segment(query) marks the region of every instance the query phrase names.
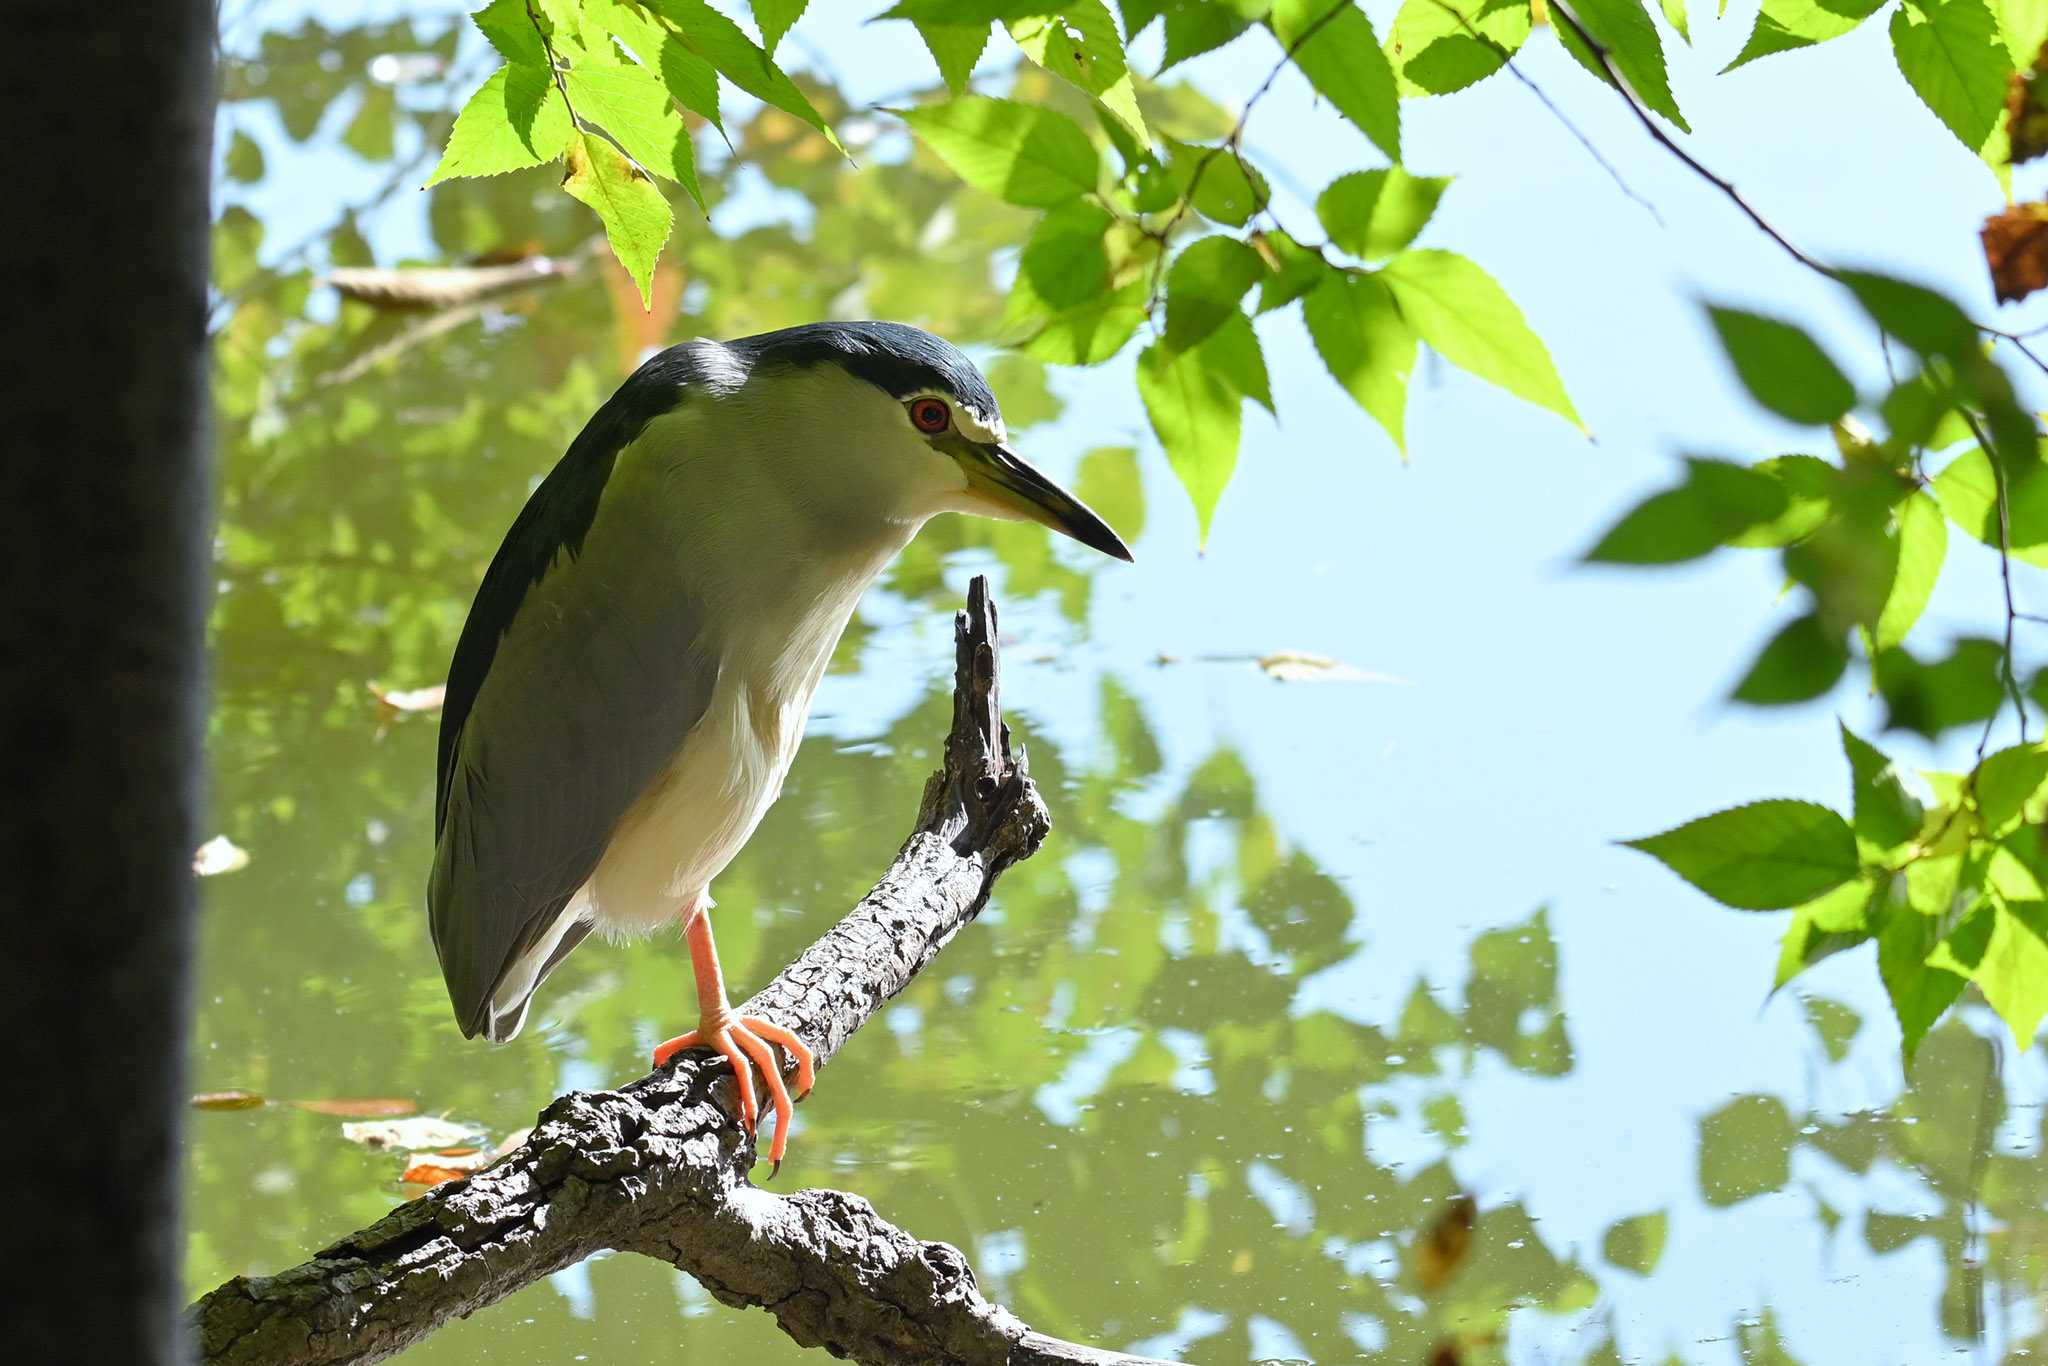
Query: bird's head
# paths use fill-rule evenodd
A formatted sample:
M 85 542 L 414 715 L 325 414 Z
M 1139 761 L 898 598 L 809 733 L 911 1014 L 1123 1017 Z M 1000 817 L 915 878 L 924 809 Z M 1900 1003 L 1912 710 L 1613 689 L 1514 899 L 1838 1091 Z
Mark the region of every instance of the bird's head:
M 743 387 L 762 397 L 776 393 L 805 407 L 804 420 L 815 431 L 819 476 L 892 502 L 896 515 L 918 519 L 945 511 L 1038 522 L 1108 555 L 1130 561 L 1130 550 L 1093 510 L 1021 458 L 1010 446 L 995 394 L 973 362 L 955 346 L 916 327 L 886 321 L 806 324 L 725 344 L 746 377 Z M 795 375 L 811 376 L 801 387 Z

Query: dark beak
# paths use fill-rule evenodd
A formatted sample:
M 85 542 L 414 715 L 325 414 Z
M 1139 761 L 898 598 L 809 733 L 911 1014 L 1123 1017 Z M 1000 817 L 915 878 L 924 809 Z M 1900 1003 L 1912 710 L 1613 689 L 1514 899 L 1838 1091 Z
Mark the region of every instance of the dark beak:
M 1107 555 L 1129 562 L 1134 558 L 1124 542 L 1096 513 L 1005 446 L 997 444 L 971 446 L 971 457 L 961 462 L 973 489 L 1000 514 L 1041 523 Z

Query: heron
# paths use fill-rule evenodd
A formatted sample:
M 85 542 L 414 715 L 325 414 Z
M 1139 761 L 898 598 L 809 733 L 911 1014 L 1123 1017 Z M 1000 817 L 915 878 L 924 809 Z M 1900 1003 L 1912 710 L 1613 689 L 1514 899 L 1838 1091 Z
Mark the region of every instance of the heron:
M 680 921 L 695 973 L 698 1025 L 654 1050 L 656 1069 L 689 1048 L 710 1048 L 732 1066 L 741 1125 L 753 1134 L 758 1116 L 750 1064 L 759 1068 L 777 1120 L 769 1159 L 780 1168 L 793 1105 L 771 1044 L 791 1055 L 800 1095 L 812 1087 L 814 1057 L 789 1028 L 732 1011 L 713 937 L 711 884 L 740 851 L 782 789 L 826 665 L 862 594 L 931 517 L 950 512 L 1040 523 L 1123 561 L 1131 552 L 1099 515 L 1015 453 L 989 382 L 959 348 L 914 326 L 887 322 L 823 322 L 728 341 L 694 340 L 653 355 L 603 404 L 525 503 L 487 569 L 452 656 L 439 735 L 435 851 L 428 892 L 430 929 L 456 1018 L 466 1038 L 514 1039 L 543 980 L 592 932 L 628 940 Z

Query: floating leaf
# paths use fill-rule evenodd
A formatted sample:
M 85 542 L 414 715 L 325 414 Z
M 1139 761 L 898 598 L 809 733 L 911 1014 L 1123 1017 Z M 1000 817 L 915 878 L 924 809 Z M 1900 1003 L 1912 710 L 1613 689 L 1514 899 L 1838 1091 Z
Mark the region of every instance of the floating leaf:
M 399 1150 L 420 1151 L 465 1145 L 481 1136 L 482 1131 L 478 1126 L 454 1122 L 442 1117 L 427 1115 L 413 1115 L 408 1117 L 375 1119 L 346 1123 L 341 1126 L 342 1136 L 347 1140 L 375 1150 L 395 1151 Z
M 380 704 L 400 713 L 418 713 L 438 710 L 444 705 L 446 689 L 445 684 L 405 690 L 388 689 L 375 682 L 365 685 Z
M 223 1111 L 259 1108 L 266 1104 L 265 1098 L 259 1094 L 239 1088 L 195 1094 L 188 1101 L 192 1108 L 207 1111 Z
M 1769 910 L 1793 907 L 1856 877 L 1860 867 L 1852 830 L 1834 810 L 1809 802 L 1783 799 L 1751 803 L 1705 816 L 1661 834 L 1624 843 L 1654 856 L 1710 897 L 1737 909 Z
M 1462 1193 L 1449 1199 L 1443 1212 L 1422 1234 L 1416 1246 L 1416 1275 L 1424 1292 L 1432 1294 L 1441 1289 L 1463 1262 L 1471 1249 L 1478 1217 L 1477 1201 L 1469 1194 Z
M 308 1112 L 349 1119 L 394 1118 L 414 1115 L 419 1107 L 413 1100 L 398 1098 L 347 1098 L 343 1099 L 295 1099 L 287 1102 L 294 1107 Z
M 1397 683 L 1406 681 L 1394 676 L 1367 670 L 1320 655 L 1300 651 L 1283 650 L 1259 657 L 1256 662 L 1267 676 L 1283 682 L 1352 682 Z
M 193 870 L 195 875 L 203 877 L 235 872 L 247 867 L 252 859 L 249 853 L 235 844 L 226 835 L 218 835 L 199 846 L 193 857 Z

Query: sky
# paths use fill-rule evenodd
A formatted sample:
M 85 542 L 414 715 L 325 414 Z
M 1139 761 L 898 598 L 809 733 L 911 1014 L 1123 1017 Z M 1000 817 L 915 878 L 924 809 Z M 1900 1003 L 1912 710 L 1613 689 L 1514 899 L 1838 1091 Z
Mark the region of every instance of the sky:
M 1875 335 L 1841 290 L 1795 264 L 1712 187 L 1651 141 L 1620 103 L 1540 33 L 1516 63 L 1557 109 L 1505 74 L 1462 94 L 1403 105 L 1407 168 L 1458 177 L 1419 244 L 1464 252 L 1500 280 L 1547 343 L 1593 438 L 1434 359 L 1417 368 L 1406 460 L 1328 378 L 1294 316 L 1261 320 L 1280 420 L 1248 409 L 1240 467 L 1199 554 L 1193 513 L 1147 432 L 1129 358 L 1057 378 L 1064 416 L 1027 434 L 1027 454 L 1058 477 L 1092 446 L 1129 443 L 1143 450 L 1150 516 L 1135 565 L 1099 572 L 1087 638 L 1076 641 L 1051 605 L 1006 609 L 1009 701 L 1066 743 L 1087 744 L 1100 675 L 1111 671 L 1145 703 L 1168 757 L 1166 787 L 1223 742 L 1242 753 L 1280 830 L 1337 876 L 1358 906 L 1365 953 L 1317 979 L 1304 1001 L 1380 1023 L 1397 1013 L 1416 975 L 1456 984 L 1473 935 L 1550 907 L 1578 1065 L 1559 1082 L 1485 1070 L 1464 1093 L 1472 1137 L 1457 1166 L 1480 1194 L 1524 1198 L 1554 1247 L 1596 1255 L 1600 1231 L 1621 1216 L 1672 1206 L 1669 1262 L 1656 1278 L 1609 1290 L 1625 1349 L 1712 1360 L 1733 1319 L 1773 1301 L 1792 1348 L 1811 1360 L 1930 1360 L 1935 1354 L 1932 1248 L 1833 1262 L 1797 1188 L 1712 1211 L 1693 1194 L 1697 1118 L 1740 1092 L 1765 1091 L 1841 1113 L 1888 1105 L 1900 1088 L 1897 1036 L 1866 950 L 1822 965 L 1809 987 L 1853 1006 L 1866 1020 L 1847 1064 L 1822 1071 L 1794 994 L 1765 999 L 1784 917 L 1725 911 L 1616 842 L 1746 800 L 1783 795 L 1847 805 L 1835 717 L 1870 735 L 1883 715 L 1856 669 L 1824 702 L 1760 712 L 1724 701 L 1756 650 L 1792 614 L 1771 554 L 1729 552 L 1693 566 L 1649 572 L 1583 567 L 1577 559 L 1624 510 L 1675 479 L 1684 453 L 1747 459 L 1813 447 L 1814 433 L 1776 421 L 1747 398 L 1715 344 L 1701 304 L 1726 303 L 1795 320 L 1815 334 L 1870 397 L 1885 380 Z M 1674 91 L 1696 130 L 1685 144 L 1810 254 L 1928 282 L 2007 329 L 2048 322 L 2048 303 L 1997 308 L 1976 242 L 1978 222 L 2004 202 L 1997 181 L 1911 94 L 1892 63 L 1882 18 L 1840 41 L 1717 76 L 1746 38 L 1755 5 L 1735 0 L 1726 19 L 1694 18 L 1695 48 L 1666 39 Z M 1384 161 L 1288 72 L 1252 115 L 1246 145 L 1274 174 L 1283 221 L 1311 225 L 1313 193 L 1338 174 Z M 828 679 L 815 724 L 851 736 L 870 733 L 950 665 L 949 622 L 907 620 L 903 605 L 875 595 L 862 611 L 886 630 L 857 674 Z M 935 75 L 901 26 L 862 23 L 879 5 L 813 5 L 782 56 L 827 64 L 857 105 L 887 103 Z M 1953 535 L 1950 561 L 1915 646 L 1924 651 L 2000 624 L 1993 556 Z M 271 242 L 291 242 L 383 177 L 338 156 L 316 201 L 266 183 Z M 1322 653 L 1400 681 L 1288 688 L 1241 664 L 1153 662 L 1282 650 Z M 1278 48 L 1256 37 L 1188 65 L 1186 74 L 1228 104 L 1264 79 Z M 425 249 L 418 197 L 402 196 L 371 227 L 385 260 Z M 1963 767 L 1975 733 L 1932 747 L 1896 734 L 1882 743 L 1917 765 Z M 2048 1086 L 2039 1058 L 2006 1056 L 2015 1104 L 2037 1108 Z M 421 6 L 306 6 L 351 21 Z M 2025 572 L 2021 606 L 2048 610 L 2048 593 Z M 286 27 L 301 9 L 272 6 L 261 22 Z M 1141 70 L 1157 64 L 1157 32 L 1139 46 Z M 736 216 L 776 212 L 767 199 L 726 209 Z M 1399 1147 L 1400 1124 L 1369 1140 Z M 1915 1198 L 1902 1176 L 1891 1209 Z M 1392 7 L 1370 4 L 1382 35 Z

